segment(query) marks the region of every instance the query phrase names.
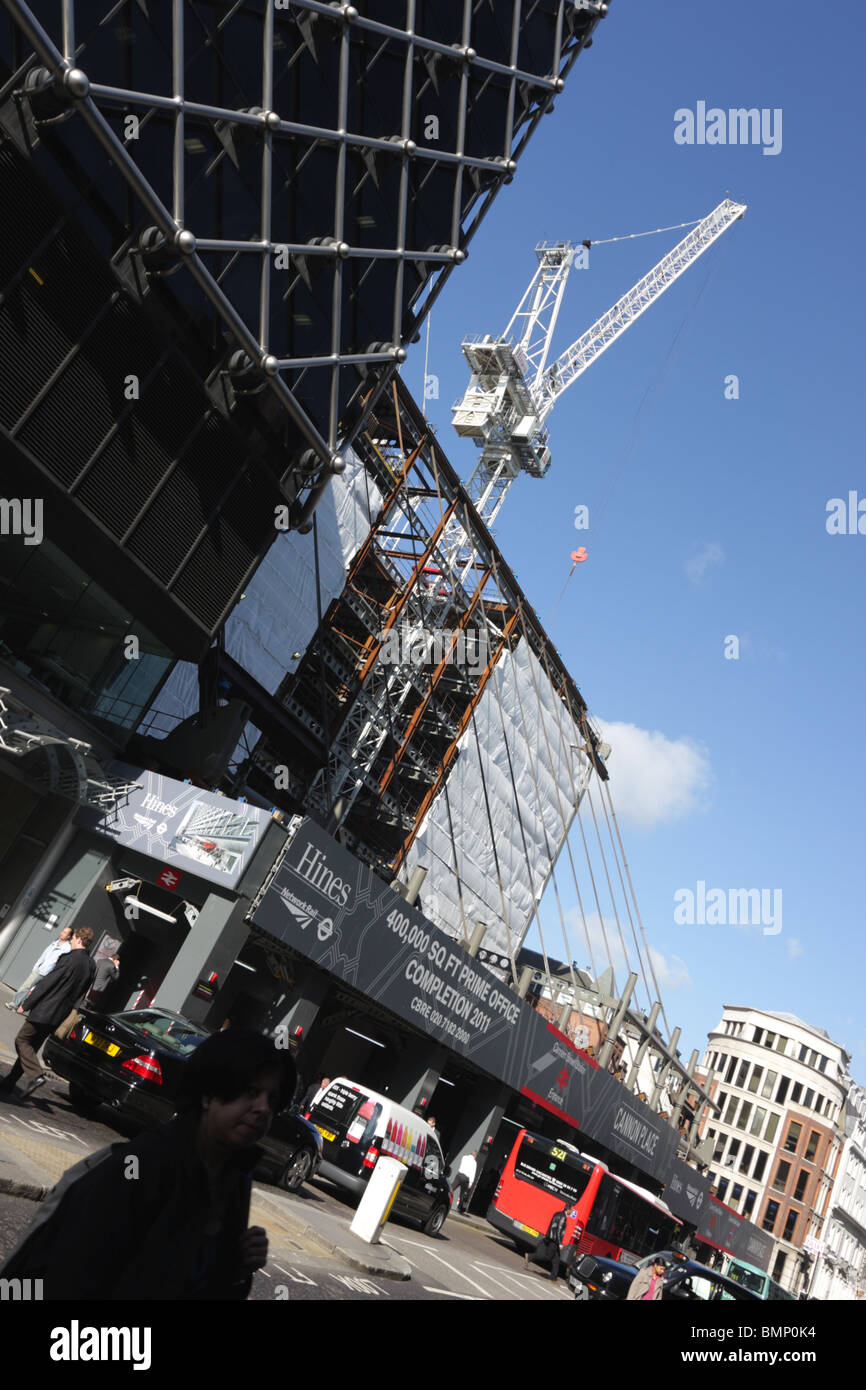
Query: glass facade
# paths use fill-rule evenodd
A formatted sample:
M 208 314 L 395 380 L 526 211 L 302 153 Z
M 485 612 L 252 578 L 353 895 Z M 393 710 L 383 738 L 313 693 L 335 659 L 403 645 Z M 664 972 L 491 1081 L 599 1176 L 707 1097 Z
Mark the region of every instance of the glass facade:
M 51 541 L 28 547 L 21 538 L 7 537 L 0 549 L 0 656 L 66 705 L 93 721 L 132 731 L 174 662 L 171 652 Z

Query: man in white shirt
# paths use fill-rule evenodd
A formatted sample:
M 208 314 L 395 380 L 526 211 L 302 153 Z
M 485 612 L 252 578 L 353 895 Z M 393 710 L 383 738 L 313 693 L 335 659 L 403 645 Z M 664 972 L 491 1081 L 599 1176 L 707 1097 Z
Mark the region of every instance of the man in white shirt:
M 32 970 L 12 999 L 6 1003 L 7 1009 L 15 1010 L 23 1003 L 33 986 L 42 978 L 51 972 L 59 959 L 70 950 L 70 941 L 73 934 L 73 927 L 66 926 L 61 931 L 58 937 L 47 946 L 35 963 Z
M 464 1155 L 460 1162 L 457 1173 L 452 1184 L 452 1192 L 455 1204 L 458 1210 L 464 1209 L 477 1174 L 477 1151 L 473 1151 Z

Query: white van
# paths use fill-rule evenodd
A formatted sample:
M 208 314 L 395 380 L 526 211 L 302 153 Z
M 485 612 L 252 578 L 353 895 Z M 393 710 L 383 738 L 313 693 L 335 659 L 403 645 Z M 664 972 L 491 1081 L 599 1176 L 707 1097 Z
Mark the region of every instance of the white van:
M 390 1098 L 346 1078 L 336 1078 L 312 1105 L 308 1116 L 322 1136 L 324 1151 L 319 1170 L 320 1175 L 360 1197 L 380 1155 L 394 1157 L 406 1164 L 408 1170 L 395 1201 L 394 1212 L 418 1220 L 427 1235 L 437 1235 L 449 1213 L 451 1196 L 445 1173 L 445 1164 L 437 1137 L 426 1121 Z

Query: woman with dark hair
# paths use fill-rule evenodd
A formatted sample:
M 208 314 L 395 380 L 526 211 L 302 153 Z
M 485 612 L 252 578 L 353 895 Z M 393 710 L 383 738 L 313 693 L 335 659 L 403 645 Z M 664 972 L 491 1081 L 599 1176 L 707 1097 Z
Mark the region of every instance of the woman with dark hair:
M 267 1235 L 262 1227 L 248 1227 L 252 1171 L 261 1153 L 255 1144 L 267 1133 L 273 1118 L 290 1100 L 296 1084 L 295 1062 L 269 1039 L 248 1029 L 233 1028 L 205 1039 L 185 1066 L 177 1116 L 160 1129 L 94 1154 L 70 1170 L 46 1200 L 24 1240 L 0 1269 L 0 1277 L 42 1278 L 44 1299 L 69 1298 L 73 1286 L 76 1298 L 116 1300 L 244 1300 L 249 1293 L 253 1271 L 267 1262 Z

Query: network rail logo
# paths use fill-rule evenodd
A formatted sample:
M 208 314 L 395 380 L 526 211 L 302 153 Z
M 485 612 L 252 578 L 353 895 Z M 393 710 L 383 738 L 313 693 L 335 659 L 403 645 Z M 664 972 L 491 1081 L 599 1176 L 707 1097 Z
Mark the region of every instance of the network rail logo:
M 782 108 L 731 108 L 727 110 L 708 106 L 704 100 L 698 100 L 694 109 L 681 107 L 674 112 L 674 142 L 679 145 L 761 145 L 763 155 L 775 156 L 782 152 Z

